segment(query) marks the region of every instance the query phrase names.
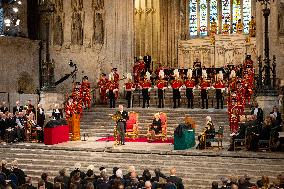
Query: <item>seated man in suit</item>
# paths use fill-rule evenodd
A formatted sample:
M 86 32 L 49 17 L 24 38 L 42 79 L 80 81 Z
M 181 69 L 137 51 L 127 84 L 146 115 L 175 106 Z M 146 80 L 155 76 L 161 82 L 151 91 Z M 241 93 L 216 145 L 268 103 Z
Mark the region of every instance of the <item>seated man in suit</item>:
M 274 106 L 273 109 L 273 111 L 269 113 L 272 114 L 273 114 L 275 118 L 275 123 L 274 121 L 275 126 L 280 126 L 282 122 L 281 114 L 276 106 Z
M 182 179 L 176 176 L 176 168 L 172 168 L 170 171 L 170 175 L 167 179 L 167 183 L 165 188 L 167 188 L 167 186 L 174 185 L 176 186 L 176 189 L 184 189 L 184 185 L 183 184 Z
M 20 106 L 20 102 L 18 99 L 16 102 L 16 106 L 13 107 L 13 114 L 15 115 L 16 112 L 21 112 L 23 110 L 23 106 Z
M 255 119 L 260 123 L 264 122 L 263 121 L 263 111 L 259 106 L 257 102 L 256 103 L 255 101 L 254 106 L 251 111 L 251 115 L 256 115 L 257 118 Z

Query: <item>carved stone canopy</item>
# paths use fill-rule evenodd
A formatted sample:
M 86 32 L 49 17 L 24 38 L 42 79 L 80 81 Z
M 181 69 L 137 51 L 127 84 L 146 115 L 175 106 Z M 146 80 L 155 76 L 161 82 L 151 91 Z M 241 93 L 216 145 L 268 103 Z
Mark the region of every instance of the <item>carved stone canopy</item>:
M 51 0 L 44 0 L 43 3 L 40 4 L 39 8 L 39 12 L 42 14 L 49 14 L 54 12 L 55 11 L 55 7 L 54 3 L 51 2 Z

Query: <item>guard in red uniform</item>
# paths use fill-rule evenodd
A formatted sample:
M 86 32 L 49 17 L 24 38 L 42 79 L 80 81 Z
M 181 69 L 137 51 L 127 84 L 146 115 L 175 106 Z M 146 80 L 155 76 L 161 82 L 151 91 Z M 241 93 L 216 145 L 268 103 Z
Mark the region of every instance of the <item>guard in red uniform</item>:
M 201 95 L 202 105 L 202 109 L 206 108 L 207 110 L 208 108 L 208 96 L 207 91 L 210 86 L 209 82 L 204 78 L 203 77 L 200 84 L 201 90 Z
M 223 73 L 220 71 L 217 77 L 218 78 L 214 86 L 216 92 L 217 106 L 216 108 L 219 109 L 219 105 L 221 101 L 221 109 L 223 109 L 224 100 L 223 99 L 223 91 L 225 90 L 225 86 L 223 82 Z
M 140 84 L 141 88 L 142 88 L 143 104 L 142 108 L 146 108 L 145 107 L 147 101 L 147 108 L 149 108 L 149 103 L 150 97 L 149 93 L 151 88 L 150 73 L 148 71 L 145 76 L 143 81 Z
M 108 78 L 107 80 L 106 75 L 107 74 L 103 73 L 102 72 L 101 77 L 97 85 L 98 85 L 100 90 L 99 90 L 101 102 L 103 104 L 107 104 L 107 97 L 106 92 L 108 88 Z
M 173 108 L 181 107 L 180 106 L 180 100 L 181 96 L 180 94 L 180 90 L 183 84 L 181 80 L 179 78 L 179 74 L 178 69 L 175 69 L 174 72 L 174 76 L 175 78 L 172 83 L 171 86 L 173 90 L 173 98 L 174 106 Z M 178 107 L 176 103 L 176 102 L 178 101 Z
M 129 109 L 132 105 L 133 108 L 132 99 L 132 92 L 135 88 L 134 89 L 134 85 L 132 81 L 132 77 L 130 73 L 128 73 L 127 76 L 127 82 L 126 82 L 124 87 L 125 87 L 126 94 L 126 98 L 128 106 Z
M 236 74 L 235 70 L 232 70 L 230 74 L 229 86 L 227 87 L 229 87 L 229 91 L 236 90 Z
M 113 76 L 114 80 L 115 83 L 116 81 L 118 88 L 119 90 L 119 85 L 120 77 L 118 73 L 117 72 L 117 68 L 113 68 L 112 71 Z M 119 95 L 119 91 L 118 90 L 114 93 L 116 93 L 115 96 L 117 101 Z
M 88 81 L 88 77 L 86 76 L 84 76 L 83 79 L 80 90 L 82 99 L 84 106 L 88 108 L 89 110 L 90 108 L 91 101 L 90 86 L 90 82 Z
M 109 74 L 108 92 L 108 97 L 110 101 L 110 108 L 115 108 L 115 102 L 117 98 L 116 95 L 118 93 L 116 93 L 118 90 L 118 83 L 114 81 L 114 76 L 111 72 L 111 74 Z
M 160 70 L 159 75 L 159 80 L 157 82 L 156 86 L 158 89 L 158 97 L 159 101 L 158 108 L 164 108 L 164 91 L 166 88 L 166 81 L 164 79 L 164 71 L 162 70 Z
M 145 64 L 142 56 L 139 56 L 139 58 L 138 62 L 136 62 L 133 68 L 134 79 L 134 83 L 137 84 L 141 83 L 140 82 L 140 79 L 143 80 L 143 78 L 141 78 L 145 73 Z
M 72 97 L 69 97 L 68 101 L 65 106 L 65 114 L 66 112 L 65 116 L 67 121 L 71 118 L 74 112 L 74 106 Z
M 194 96 L 193 93 L 193 89 L 194 89 L 196 85 L 195 80 L 192 76 L 192 71 L 190 68 L 187 73 L 187 78 L 184 83 L 184 84 L 186 88 L 186 95 L 188 102 L 188 108 L 192 108 L 192 109 L 194 108 L 193 103 Z

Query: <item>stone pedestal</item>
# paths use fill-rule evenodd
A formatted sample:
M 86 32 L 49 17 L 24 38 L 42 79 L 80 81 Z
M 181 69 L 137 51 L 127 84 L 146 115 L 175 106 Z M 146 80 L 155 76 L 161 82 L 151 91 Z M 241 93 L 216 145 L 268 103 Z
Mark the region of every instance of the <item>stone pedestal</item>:
M 63 94 L 54 92 L 55 93 L 49 92 L 41 92 L 40 97 L 41 101 L 40 99 L 40 104 L 42 104 L 42 106 L 46 111 L 47 113 L 53 110 L 51 109 L 54 109 L 54 105 L 57 104 L 59 104 L 59 108 L 64 108 L 63 105 L 63 104 L 65 100 L 65 98 Z
M 262 108 L 264 112 L 264 116 L 269 115 L 269 114 L 273 109 L 274 106 L 278 106 L 279 103 L 278 96 L 258 96 L 257 95 L 256 100 L 258 103 L 260 108 Z

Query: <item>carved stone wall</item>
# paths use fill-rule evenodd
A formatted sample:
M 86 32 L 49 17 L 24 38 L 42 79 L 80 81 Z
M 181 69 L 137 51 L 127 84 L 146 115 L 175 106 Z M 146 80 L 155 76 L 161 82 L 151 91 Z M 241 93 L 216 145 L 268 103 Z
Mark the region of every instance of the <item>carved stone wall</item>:
M 126 75 L 126 73 L 132 70 L 134 52 L 134 1 L 132 0 L 78 0 L 67 1 L 63 1 L 63 10 L 64 18 L 63 22 L 64 38 L 62 46 L 55 45 L 51 46 L 51 56 L 55 62 L 55 79 L 56 81 L 68 73 L 72 71 L 68 64 L 71 59 L 77 64 L 79 71 L 77 76 L 77 80 L 81 80 L 84 75 L 88 75 L 90 82 L 97 82 L 101 72 L 110 73 L 112 67 L 117 67 L 120 75 Z M 74 25 L 74 19 L 72 19 L 72 14 L 74 18 L 74 12 L 80 13 L 83 31 L 83 43 L 72 43 L 72 28 Z M 66 82 L 58 86 L 58 90 L 63 92 L 71 88 L 71 79 Z M 76 30 L 76 36 L 79 34 Z M 55 44 L 53 40 L 51 44 Z M 54 32 L 53 27 L 51 32 Z M 80 24 L 76 23 L 78 27 Z
M 246 35 L 233 34 L 231 35 L 215 35 L 215 43 L 213 46 L 209 37 L 204 38 L 200 38 L 188 40 L 184 40 L 179 42 L 178 54 L 179 60 L 179 67 L 192 68 L 194 63 L 197 59 L 201 62 L 202 66 L 209 67 L 220 67 L 227 64 L 234 65 L 241 64 L 247 54 L 251 55 L 254 62 L 257 60 L 256 43 L 255 38 L 251 38 L 250 42 L 246 42 Z M 254 65 L 257 66 L 257 64 Z
M 34 93 L 34 90 L 39 88 L 39 41 L 32 41 L 28 39 L 24 38 L 8 37 L 0 37 L 0 70 L 1 74 L 0 87 L 0 92 L 18 92 L 21 86 L 22 91 L 26 93 Z

